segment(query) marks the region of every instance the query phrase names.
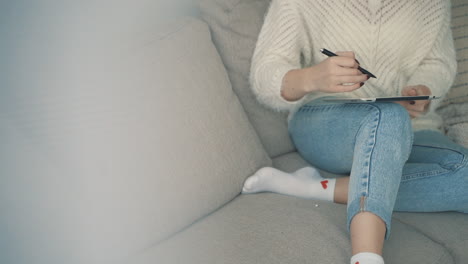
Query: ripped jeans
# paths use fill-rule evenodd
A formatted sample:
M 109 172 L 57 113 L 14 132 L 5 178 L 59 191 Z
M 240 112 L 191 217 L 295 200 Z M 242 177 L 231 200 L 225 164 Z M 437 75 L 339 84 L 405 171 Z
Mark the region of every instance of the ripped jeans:
M 292 117 L 288 127 L 291 138 L 302 157 L 317 168 L 334 173 L 350 175 L 347 211 L 347 220 L 348 230 L 353 217 L 360 212 L 367 211 L 379 216 L 386 224 L 386 240 L 390 234 L 392 211 L 422 212 L 455 211 L 468 213 L 468 149 L 454 143 L 440 132 L 426 130 L 413 133 L 410 118 L 406 110 L 400 105 L 393 103 L 365 103 L 361 104 L 345 103 L 327 103 L 319 99 L 302 106 Z

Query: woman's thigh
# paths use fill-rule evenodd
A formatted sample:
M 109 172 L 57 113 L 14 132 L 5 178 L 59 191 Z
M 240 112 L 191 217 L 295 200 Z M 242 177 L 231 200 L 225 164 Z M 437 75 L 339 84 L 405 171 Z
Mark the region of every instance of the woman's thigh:
M 289 132 L 294 143 L 298 151 L 304 159 L 313 165 L 321 169 L 340 174 L 346 174 L 351 171 L 355 141 L 355 135 L 359 129 L 362 118 L 366 113 L 366 108 L 345 104 L 313 102 L 303 106 L 296 112 L 289 124 Z
M 447 211 L 457 211 L 468 212 L 468 149 L 465 148 L 453 142 L 441 133 L 434 131 L 421 131 L 415 133 L 413 148 L 408 161 L 404 167 L 402 178 L 399 189 L 395 206 L 395 210 L 400 211 L 413 211 L 424 212 Z
M 365 126 L 372 122 L 376 122 L 376 112 L 379 119 L 381 115 L 379 111 L 386 112 L 396 112 L 396 116 L 401 115 L 403 110 L 399 109 L 399 105 L 388 103 L 380 104 L 376 105 L 372 104 L 348 104 L 324 102 L 320 100 L 316 100 L 301 107 L 295 114 L 289 123 L 289 132 L 293 141 L 301 156 L 311 164 L 323 170 L 339 174 L 350 174 L 353 165 L 356 144 L 362 144 L 362 142 L 356 143 L 358 134 L 362 134 Z M 395 123 L 399 123 L 397 118 Z

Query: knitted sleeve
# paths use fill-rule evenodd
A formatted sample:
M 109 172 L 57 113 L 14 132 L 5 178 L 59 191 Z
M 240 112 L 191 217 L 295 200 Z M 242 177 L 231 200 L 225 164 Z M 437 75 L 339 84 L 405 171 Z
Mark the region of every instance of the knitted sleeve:
M 430 88 L 433 95 L 445 97 L 455 78 L 457 64 L 455 54 L 455 49 L 453 41 L 452 32 L 450 26 L 450 4 L 446 0 L 443 8 L 442 6 L 443 12 L 439 13 L 443 15 L 442 22 L 438 28 L 437 35 L 429 50 L 428 54 L 424 58 L 408 81 L 407 85 L 424 85 Z M 435 110 L 442 100 L 434 100 L 431 103 L 429 112 L 433 112 Z
M 276 0 L 272 0 L 257 41 L 256 46 L 252 60 L 250 75 L 250 81 L 251 87 L 259 102 L 274 110 L 280 111 L 285 110 L 289 110 L 304 100 L 303 98 L 293 102 L 285 100 L 281 95 L 281 88 L 283 78 L 288 71 L 301 68 L 301 52 L 304 47 L 308 46 L 304 27 L 297 9 L 294 5 L 294 1 Z

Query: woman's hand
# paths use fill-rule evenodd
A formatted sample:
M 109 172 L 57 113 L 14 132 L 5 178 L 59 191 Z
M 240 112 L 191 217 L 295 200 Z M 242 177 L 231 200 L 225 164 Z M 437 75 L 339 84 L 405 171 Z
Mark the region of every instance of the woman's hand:
M 403 101 L 395 102 L 406 108 L 411 118 L 415 118 L 420 116 L 426 112 L 427 112 L 430 102 L 429 100 L 417 100 L 415 101 Z M 426 86 L 422 85 L 417 85 L 415 86 L 409 86 L 405 87 L 402 91 L 402 95 L 405 96 L 433 95 L 430 89 Z
M 359 88 L 363 85 L 365 81 L 369 79 L 367 75 L 362 73 L 357 69 L 359 65 L 354 56 L 354 52 L 337 52 L 338 56 L 330 57 L 318 64 L 307 68 L 292 70 L 287 73 L 283 78 L 282 82 L 281 95 L 286 101 L 294 101 L 298 100 L 311 92 L 324 92 L 329 93 L 350 92 Z
M 369 78 L 367 75 L 358 70 L 358 63 L 353 52 L 337 52 L 338 56 L 330 57 L 318 64 L 308 68 L 305 68 L 304 83 L 306 91 L 311 92 L 317 91 L 329 93 L 350 92 L 360 88 Z

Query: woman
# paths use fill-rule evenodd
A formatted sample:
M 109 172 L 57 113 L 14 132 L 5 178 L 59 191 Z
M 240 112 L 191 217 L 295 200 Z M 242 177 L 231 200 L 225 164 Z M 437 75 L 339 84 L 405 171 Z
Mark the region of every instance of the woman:
M 359 1 L 355 0 L 272 0 L 254 51 L 251 70 L 251 86 L 259 101 L 274 110 L 289 111 L 288 128 L 292 139 L 302 157 L 317 168 L 351 176 L 335 179 L 323 179 L 315 168 L 307 167 L 290 174 L 271 168 L 263 168 L 245 182 L 243 193 L 268 191 L 308 198 L 328 200 L 340 203 L 347 203 L 348 221 L 352 245 L 351 264 L 383 263 L 382 251 L 384 240 L 390 235 L 391 217 L 393 210 L 418 212 L 453 211 L 468 212 L 468 150 L 452 142 L 441 133 L 442 119 L 434 112 L 441 100 L 351 104 L 323 101 L 329 96 L 364 97 L 407 95 L 429 95 L 444 96 L 452 84 L 456 69 L 455 55 L 450 25 L 450 2 L 446 0 L 420 0 L 416 1 L 378 0 Z M 340 56 L 326 57 L 320 52 L 321 47 L 337 52 Z M 372 78 L 358 70 L 360 64 L 378 77 Z

